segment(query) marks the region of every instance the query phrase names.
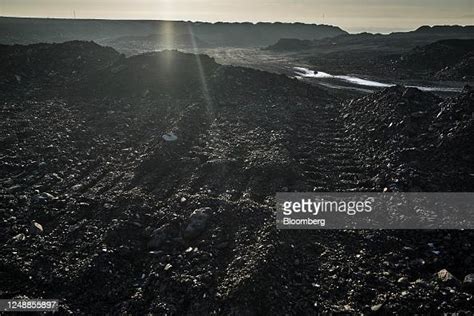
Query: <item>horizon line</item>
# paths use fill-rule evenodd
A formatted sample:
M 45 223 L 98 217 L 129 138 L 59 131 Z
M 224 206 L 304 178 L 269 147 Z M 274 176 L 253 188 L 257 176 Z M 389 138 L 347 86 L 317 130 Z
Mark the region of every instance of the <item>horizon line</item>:
M 394 30 L 385 32 L 371 32 L 367 31 L 353 32 L 348 31 L 340 26 L 336 25 L 323 23 L 319 24 L 316 22 L 312 23 L 295 21 L 290 22 L 274 21 L 260 21 L 256 22 L 248 21 L 215 21 L 189 20 L 178 20 L 156 19 L 115 18 L 103 18 L 99 17 L 95 18 L 73 17 L 62 17 L 56 16 L 52 17 L 38 16 L 18 16 L 0 15 L 0 18 L 25 19 L 61 20 L 70 20 L 72 21 L 76 20 L 83 21 L 124 21 L 141 22 L 139 21 L 148 22 L 174 22 L 191 23 L 214 24 L 222 23 L 225 24 L 250 24 L 254 25 L 263 24 L 300 24 L 305 25 L 326 26 L 338 28 L 350 34 L 370 33 L 373 34 L 387 34 L 401 32 L 411 32 L 409 31 Z M 409 30 L 415 31 L 422 27 L 431 27 L 450 26 L 469 27 L 474 26 L 474 24 L 421 24 L 417 27 Z

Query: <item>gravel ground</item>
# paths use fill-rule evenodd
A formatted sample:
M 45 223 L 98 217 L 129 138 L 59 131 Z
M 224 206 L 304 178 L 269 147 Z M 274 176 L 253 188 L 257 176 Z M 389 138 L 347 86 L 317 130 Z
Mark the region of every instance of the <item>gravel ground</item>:
M 274 193 L 280 191 L 373 191 L 402 189 L 413 184 L 401 175 L 392 186 L 393 170 L 384 171 L 388 178 L 379 181 L 381 156 L 392 151 L 402 151 L 407 141 L 384 143 L 390 135 L 358 132 L 351 128 L 352 119 L 364 118 L 364 127 L 377 128 L 378 112 L 365 109 L 363 105 L 380 99 L 389 107 L 398 98 L 429 100 L 449 111 L 465 103 L 464 115 L 453 121 L 446 117 L 433 133 L 453 133 L 461 143 L 473 134 L 465 114 L 472 108 L 472 92 L 446 101 L 430 95 L 404 95 L 404 88 L 392 88 L 350 103 L 341 97 L 284 76 L 243 68 L 217 65 L 211 58 L 168 52 L 127 58 L 88 43 L 50 45 L 39 52 L 33 47 L 1 48 L 7 65 L 18 63 L 15 56 L 23 54 L 37 58 L 17 73 L 12 65 L 0 75 L 1 106 L 0 203 L 0 297 L 60 298 L 60 312 L 82 314 L 123 313 L 260 315 L 313 314 L 319 312 L 389 313 L 420 313 L 473 312 L 473 231 L 280 231 L 275 228 Z M 452 171 L 438 182 L 433 174 L 416 184 L 423 190 L 435 183 L 440 190 L 451 190 Z M 53 73 L 41 62 L 56 50 L 63 50 L 67 58 L 55 59 L 60 71 Z M 458 178 L 455 188 L 472 188 L 472 178 Z M 467 162 L 458 168 L 442 165 L 457 172 L 469 172 Z M 93 49 L 101 52 L 100 62 L 87 52 Z M 395 165 L 397 155 L 386 156 Z M 84 63 L 70 64 L 80 56 Z M 364 138 L 370 147 L 360 147 Z M 447 156 L 447 161 L 454 161 L 456 155 Z M 439 150 L 453 150 L 442 145 Z

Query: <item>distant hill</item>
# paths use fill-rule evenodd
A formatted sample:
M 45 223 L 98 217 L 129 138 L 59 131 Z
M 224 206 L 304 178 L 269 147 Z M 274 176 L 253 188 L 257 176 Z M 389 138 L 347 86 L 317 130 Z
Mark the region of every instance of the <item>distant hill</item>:
M 125 36 L 97 41 L 99 44 L 112 47 L 129 56 L 138 54 L 149 51 L 172 49 L 210 48 L 216 46 L 204 41 L 190 33 L 184 33 L 182 34 L 174 34 L 172 37 L 167 34 L 152 34 L 145 36 Z
M 320 49 L 343 50 L 352 49 L 371 48 L 376 47 L 382 50 L 407 50 L 422 45 L 426 45 L 436 41 L 447 39 L 474 39 L 474 26 L 423 26 L 414 31 L 406 32 L 397 32 L 385 35 L 383 34 L 361 33 L 357 34 L 343 34 L 332 38 L 320 39 L 314 39 L 310 42 L 297 39 L 282 39 L 265 49 L 276 51 L 293 51 L 315 49 Z
M 152 34 L 145 36 L 124 36 L 105 40 L 101 41 L 101 44 L 105 44 L 109 46 L 128 46 L 133 47 L 145 45 L 155 46 L 157 48 L 165 48 L 169 49 L 174 48 L 191 47 L 195 46 L 200 47 L 208 47 L 212 46 L 212 45 L 189 33 L 185 33 L 183 34 L 177 34 L 171 37 L 164 34 Z
M 282 51 L 301 50 L 309 49 L 313 47 L 313 41 L 309 40 L 289 39 L 280 39 L 277 43 L 269 46 L 264 50 Z
M 134 41 L 148 41 L 148 36 L 159 35 L 153 39 L 161 37 L 171 38 L 176 37 L 180 38 L 195 37 L 207 45 L 216 46 L 259 47 L 267 46 L 277 41 L 281 38 L 293 38 L 305 40 L 319 39 L 341 35 L 347 33 L 338 27 L 325 25 L 294 23 L 225 23 L 221 22 L 215 23 L 174 21 L 100 20 L 16 18 L 1 17 L 0 22 L 0 44 L 27 44 L 41 42 L 61 42 L 73 40 L 91 40 L 102 42 L 121 37 L 135 37 Z
M 474 31 L 474 26 L 469 26 L 447 25 L 425 26 L 427 25 L 420 27 L 416 30 L 410 33 L 425 34 L 433 34 L 441 36 L 449 35 L 448 36 L 461 34 L 472 35 Z

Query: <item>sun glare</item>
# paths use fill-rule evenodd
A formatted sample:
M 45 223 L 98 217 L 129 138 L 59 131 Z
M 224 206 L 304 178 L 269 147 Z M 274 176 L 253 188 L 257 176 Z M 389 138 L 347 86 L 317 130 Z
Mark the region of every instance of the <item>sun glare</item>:
M 192 26 L 193 25 L 189 24 L 188 28 L 190 36 L 190 41 L 191 39 L 193 53 L 195 54 L 196 61 L 199 71 L 199 75 L 201 82 L 202 89 L 203 95 L 205 99 L 208 112 L 209 114 L 213 108 L 212 101 L 210 95 L 208 86 L 203 67 L 200 58 L 199 53 L 199 49 L 196 43 L 196 42 Z

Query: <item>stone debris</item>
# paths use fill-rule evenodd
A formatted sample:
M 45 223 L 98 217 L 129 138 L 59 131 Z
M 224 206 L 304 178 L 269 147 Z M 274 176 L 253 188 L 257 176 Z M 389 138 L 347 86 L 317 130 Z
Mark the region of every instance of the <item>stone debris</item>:
M 377 190 L 415 192 L 422 190 L 440 192 L 442 183 L 446 191 L 470 192 L 474 189 L 474 179 L 468 175 L 473 172 L 474 145 L 471 140 L 474 130 L 474 121 L 472 115 L 474 108 L 474 90 L 468 85 L 458 97 L 442 99 L 436 95 L 413 88 L 397 86 L 345 103 L 344 110 L 350 114 L 346 119 L 346 131 L 351 139 L 359 145 L 359 155 L 364 157 L 369 163 L 378 168 L 373 178 L 377 185 Z
M 207 227 L 209 216 L 212 210 L 208 207 L 204 207 L 206 208 L 201 208 L 194 211 L 189 218 L 188 223 L 186 227 L 183 232 L 183 238 L 190 240 L 196 238 L 204 232 Z
M 179 138 L 172 132 L 168 132 L 170 133 L 163 134 L 162 137 L 165 141 L 169 142 L 173 142 L 177 140 Z
M 0 157 L 0 291 L 5 298 L 27 292 L 33 297 L 56 297 L 61 299 L 60 314 L 187 314 L 274 315 L 342 313 L 368 314 L 377 311 L 393 314 L 432 314 L 471 311 L 473 297 L 467 276 L 462 287 L 439 281 L 435 275 L 443 266 L 458 277 L 472 274 L 474 232 L 470 231 L 279 231 L 274 222 L 275 192 L 313 191 L 318 192 L 404 190 L 431 191 L 468 191 L 473 188 L 472 139 L 472 90 L 467 89 L 458 96 L 444 99 L 428 93 L 396 87 L 340 104 L 347 95 L 327 91 L 284 76 L 245 68 L 218 65 L 212 58 L 201 56 L 201 68 L 196 64 L 197 56 L 169 51 L 126 57 L 88 41 L 74 43 L 0 46 L 1 63 L 0 68 L 0 143 L 2 151 Z M 169 144 L 162 137 L 162 131 L 173 131 L 179 140 Z M 207 80 L 207 94 L 203 93 L 202 76 Z M 23 76 L 19 85 L 14 74 Z
M 44 230 L 42 225 L 34 221 L 32 221 L 30 229 L 30 232 L 34 235 L 38 235 L 42 234 Z

